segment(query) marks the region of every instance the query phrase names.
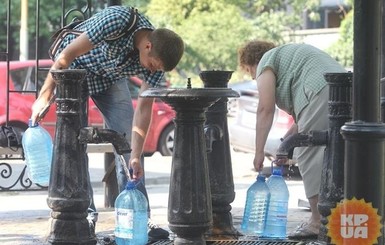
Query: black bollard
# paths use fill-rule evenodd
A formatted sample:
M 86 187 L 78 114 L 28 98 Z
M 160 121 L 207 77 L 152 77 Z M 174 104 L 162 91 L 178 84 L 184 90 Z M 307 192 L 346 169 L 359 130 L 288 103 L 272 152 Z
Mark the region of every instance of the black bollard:
M 380 100 L 381 104 L 381 120 L 384 124 L 385 122 L 385 77 L 380 80 L 381 92 L 381 96 Z M 384 38 L 385 40 L 385 37 Z
M 353 93 L 353 118 L 352 122 L 347 123 L 341 128 L 341 132 L 345 140 L 345 206 L 354 198 L 362 201 L 383 220 L 377 221 L 372 217 L 371 229 L 375 229 L 368 235 L 375 235 L 377 244 L 384 244 L 384 230 L 383 226 L 384 208 L 385 182 L 384 178 L 385 170 L 384 154 L 385 132 L 385 128 L 384 124 L 380 122 L 380 69 L 381 33 L 383 2 L 379 0 L 375 1 L 356 0 L 354 3 L 354 70 Z
M 237 239 L 240 234 L 236 230 L 233 225 L 232 216 L 230 212 L 232 208 L 230 204 L 234 201 L 235 197 L 234 185 L 229 140 L 227 118 L 227 96 L 219 100 L 207 109 L 206 114 L 205 130 L 208 164 L 210 185 L 212 201 L 212 206 L 213 224 L 210 231 L 207 235 L 208 239 Z M 200 77 L 204 84 L 204 88 L 226 88 L 233 71 L 214 71 L 204 71 L 200 73 Z
M 171 106 L 176 111 L 175 126 L 175 136 L 169 192 L 168 219 L 170 228 L 177 236 L 174 241 L 175 245 L 184 244 L 196 244 L 194 245 L 206 244 L 204 236 L 204 233 L 208 231 L 212 224 L 212 215 L 211 194 L 209 184 L 209 178 L 204 130 L 205 114 L 206 109 L 222 97 L 234 97 L 237 93 L 229 89 L 192 89 L 190 83 L 187 89 L 148 89 L 140 95 L 143 97 L 160 98 Z
M 49 244 L 96 244 L 97 241 L 94 230 L 90 228 L 89 222 L 87 219 L 87 210 L 90 204 L 90 186 L 88 169 L 86 162 L 85 145 L 80 144 L 78 138 L 81 122 L 82 113 L 81 109 L 81 93 L 82 83 L 86 73 L 85 70 L 55 70 L 50 72 L 57 85 L 56 111 L 57 119 L 50 183 L 48 189 L 48 196 L 47 201 L 48 205 L 51 209 L 50 229 L 48 240 Z
M 336 207 L 336 205 L 344 198 L 344 141 L 340 133 L 341 128 L 346 122 L 351 120 L 351 90 L 353 77 L 353 73 L 349 72 L 347 73 L 326 73 L 324 76 L 329 86 L 329 99 L 328 103 L 329 107 L 329 123 L 327 145 L 325 152 L 323 165 L 320 191 L 319 198 L 318 209 L 321 215 L 321 226 L 318 241 L 329 244 L 331 239 L 327 236 L 328 232 L 327 225 L 328 221 L 327 217 L 331 214 L 331 209 Z

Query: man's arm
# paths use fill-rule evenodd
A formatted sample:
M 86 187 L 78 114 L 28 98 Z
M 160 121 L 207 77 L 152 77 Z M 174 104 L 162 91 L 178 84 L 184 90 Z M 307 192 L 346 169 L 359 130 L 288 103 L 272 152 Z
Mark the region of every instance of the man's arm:
M 257 111 L 256 130 L 256 143 L 254 163 L 254 167 L 256 171 L 261 171 L 263 167 L 264 157 L 264 150 L 268 135 L 272 126 L 275 110 L 275 87 L 276 81 L 275 74 L 270 69 L 266 69 L 257 79 L 259 99 Z
M 93 48 L 92 44 L 85 33 L 83 33 L 78 37 L 61 52 L 51 68 L 51 70 L 62 69 L 67 69 L 73 61 L 77 57 L 88 52 Z M 36 122 L 38 115 L 49 102 L 49 101 L 53 95 L 56 85 L 50 73 L 48 73 L 47 77 L 40 91 L 39 96 L 32 106 L 32 113 L 31 118 L 33 123 Z
M 152 115 L 152 109 L 154 98 L 143 98 L 139 96 L 137 101 L 137 105 L 134 113 L 131 143 L 131 147 L 132 149 L 129 163 L 131 168 L 133 169 L 133 179 L 140 179 L 143 175 L 143 171 L 144 171 L 141 167 L 140 162 L 141 156 L 143 149 L 144 144 L 151 121 Z M 140 95 L 144 91 L 150 87 L 146 82 L 143 82 L 141 86 Z

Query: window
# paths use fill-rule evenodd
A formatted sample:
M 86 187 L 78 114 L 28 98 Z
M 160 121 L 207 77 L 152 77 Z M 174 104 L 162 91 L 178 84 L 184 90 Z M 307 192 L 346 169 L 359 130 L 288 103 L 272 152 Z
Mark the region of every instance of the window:
M 36 68 L 34 67 L 27 67 L 23 68 L 17 69 L 10 71 L 10 75 L 14 85 L 15 91 L 36 91 L 35 82 Z M 38 68 L 38 77 L 37 75 L 38 82 L 37 84 L 39 89 L 41 88 L 44 82 L 49 70 L 49 68 Z
M 27 67 L 25 68 L 18 69 L 12 70 L 10 71 L 10 75 L 12 82 L 13 80 L 14 87 L 16 91 L 24 91 L 24 86 L 25 82 L 28 72 L 29 68 Z

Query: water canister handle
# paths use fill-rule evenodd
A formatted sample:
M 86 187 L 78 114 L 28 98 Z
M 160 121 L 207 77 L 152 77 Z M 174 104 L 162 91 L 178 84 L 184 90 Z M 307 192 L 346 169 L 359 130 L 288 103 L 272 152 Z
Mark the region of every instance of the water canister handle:
M 282 177 L 283 171 L 283 165 L 279 166 L 277 167 L 279 168 L 274 169 L 274 165 L 277 161 L 278 162 L 277 158 L 275 161 L 274 159 L 271 163 L 271 175 L 278 175 L 278 174 L 274 174 L 275 172 L 277 173 L 279 171 L 279 175 L 281 175 Z M 276 171 L 274 171 L 275 169 Z

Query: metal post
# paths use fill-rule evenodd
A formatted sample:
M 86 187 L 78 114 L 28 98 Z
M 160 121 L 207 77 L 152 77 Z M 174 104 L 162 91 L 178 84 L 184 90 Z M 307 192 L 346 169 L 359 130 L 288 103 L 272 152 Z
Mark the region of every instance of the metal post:
M 104 163 L 105 175 L 103 179 L 105 186 L 104 203 L 104 207 L 108 208 L 113 207 L 116 199 L 119 194 L 119 189 L 117 181 L 116 173 L 115 168 L 115 154 L 113 153 L 104 153 Z M 121 0 L 108 0 L 108 6 L 119 5 L 123 4 Z
M 331 209 L 336 207 L 336 205 L 344 198 L 344 150 L 345 144 L 340 132 L 341 127 L 347 122 L 351 120 L 351 90 L 353 77 L 353 73 L 349 72 L 350 73 L 328 73 L 324 75 L 329 87 L 329 99 L 328 103 L 329 107 L 329 123 L 327 145 L 325 152 L 322 170 L 321 184 L 319 198 L 318 209 L 321 215 L 321 225 L 318 240 L 329 244 L 331 240 L 327 235 L 328 231 L 327 227 L 328 221 L 327 217 L 331 214 Z
M 209 186 L 207 161 L 205 139 L 203 127 L 205 119 L 204 108 L 199 108 L 189 105 L 184 112 L 176 110 L 175 129 L 175 142 L 174 146 L 170 182 L 168 217 L 169 225 L 170 229 L 178 235 L 174 244 L 205 244 L 203 235 L 209 228 L 212 222 L 212 217 L 211 196 Z
M 384 72 L 383 77 L 380 81 L 381 89 L 381 96 L 380 100 L 381 106 L 381 120 L 384 124 L 385 122 L 385 74 Z
M 379 122 L 379 95 L 380 66 L 381 38 L 382 2 L 384 1 L 378 0 L 369 1 L 359 0 L 355 1 L 354 12 L 354 72 L 353 95 L 353 121 L 361 120 L 367 122 Z
M 81 90 L 82 82 L 86 74 L 85 70 L 56 70 L 51 73 L 57 85 L 56 111 L 57 119 L 53 156 L 53 160 L 47 201 L 48 205 L 51 209 L 50 230 L 48 242 L 52 244 L 96 244 L 95 231 L 90 228 L 87 218 L 87 210 L 90 203 L 90 186 L 88 170 L 86 160 L 85 145 L 80 144 L 78 137 L 81 126 L 82 111 L 80 110 L 81 106 Z
M 205 110 L 210 106 L 223 97 L 235 97 L 234 94 L 239 95 L 230 89 L 209 88 L 199 89 L 192 89 L 189 83 L 187 89 L 148 89 L 141 94 L 141 97 L 159 98 L 171 105 L 176 112 L 175 125 L 175 139 L 170 180 L 168 215 L 169 227 L 177 236 L 174 241 L 175 245 L 193 244 L 197 245 L 206 244 L 204 235 L 212 225 L 212 215 L 211 194 L 209 184 L 209 177 L 204 130 L 205 114 Z
M 235 197 L 233 176 L 230 149 L 227 120 L 227 97 L 221 99 L 207 109 L 206 113 L 205 130 L 207 146 L 209 150 L 207 154 L 212 202 L 213 220 L 213 224 L 208 235 L 212 239 L 232 239 L 236 238 L 240 235 L 233 226 L 232 216 L 230 212 L 232 208 L 230 204 L 234 201 Z M 233 71 L 204 71 L 199 74 L 206 88 L 226 88 Z
M 381 121 L 384 122 L 385 122 L 385 25 L 382 25 L 381 36 L 381 64 L 381 78 L 380 82 L 381 92 L 381 100 L 380 98 L 381 106 Z M 385 19 L 385 4 L 383 4 L 382 9 L 382 21 L 380 22 L 384 23 Z
M 375 0 L 371 1 L 361 0 L 355 0 L 354 5 L 354 57 L 353 108 L 353 121 L 342 127 L 341 132 L 345 140 L 345 200 L 351 200 L 355 198 L 359 200 L 363 200 L 367 203 L 373 206 L 379 216 L 384 217 L 384 208 L 385 184 L 384 177 L 385 173 L 384 158 L 384 149 L 385 129 L 384 124 L 380 123 L 379 96 L 381 36 L 381 16 L 383 4 L 383 0 Z M 381 234 L 377 240 L 378 244 L 384 244 L 384 230 L 382 227 Z
M 113 153 L 105 153 L 104 156 L 104 163 L 105 175 L 103 179 L 104 184 L 105 182 L 104 195 L 104 207 L 107 208 L 113 208 L 117 197 L 119 194 L 119 189 L 117 181 L 117 179 L 115 167 L 115 154 Z

